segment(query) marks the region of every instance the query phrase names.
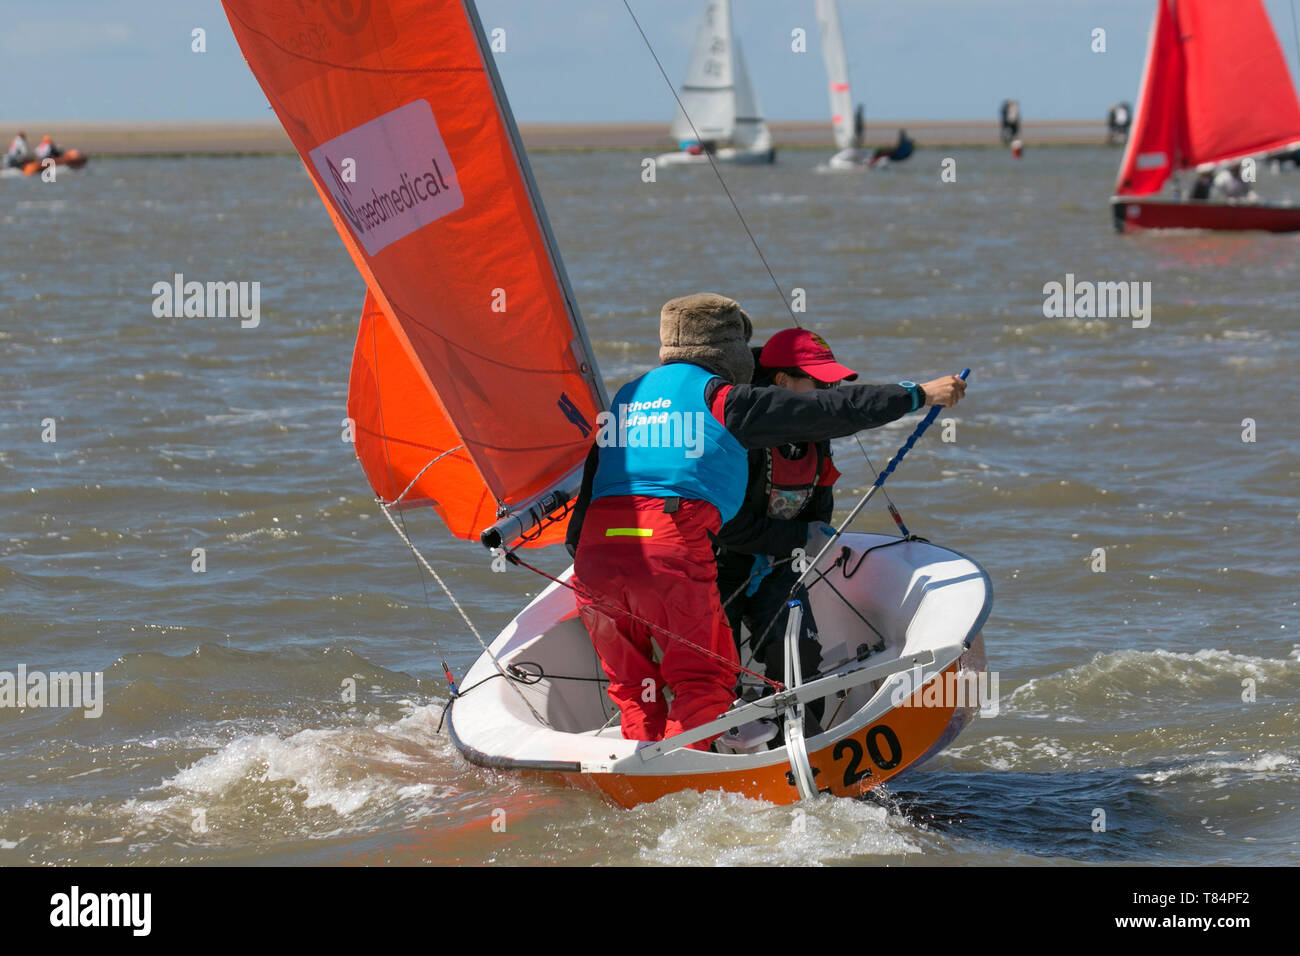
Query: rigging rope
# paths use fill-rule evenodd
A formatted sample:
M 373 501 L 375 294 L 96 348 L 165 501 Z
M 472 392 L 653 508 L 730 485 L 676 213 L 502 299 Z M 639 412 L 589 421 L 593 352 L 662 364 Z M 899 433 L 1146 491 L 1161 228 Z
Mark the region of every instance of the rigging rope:
M 380 500 L 381 509 L 395 531 L 411 551 L 418 561 L 439 586 L 447 597 L 489 658 L 502 676 L 506 676 L 506 672 L 470 618 L 445 582 L 414 544 L 401 526 L 393 518 L 389 507 Z M 510 683 L 522 701 L 536 720 L 544 726 L 551 726 L 537 711 L 514 683 Z M 457 694 L 453 685 L 452 694 Z
M 377 503 L 393 528 L 417 560 L 417 572 L 421 564 L 440 586 L 498 671 L 504 675 L 505 671 L 449 588 L 412 542 L 407 532 L 404 512 L 398 511 L 400 523 L 393 518 L 390 505 L 377 497 Z M 439 454 L 422 468 L 392 504 L 398 504 L 427 470 L 443 458 L 464 446 L 457 446 Z M 431 628 L 430 637 L 442 661 L 452 700 L 459 694 L 438 641 Z M 511 685 L 531 714 L 544 726 L 550 726 L 512 681 Z M 371 322 L 371 348 L 376 361 L 374 375 L 377 383 L 379 374 L 375 324 Z M 382 396 L 377 389 L 377 397 L 381 433 L 387 438 Z M 395 473 L 387 441 L 383 444 L 390 480 L 395 486 Z M 431 622 L 433 614 L 426 578 L 421 573 L 420 580 Z
M 741 212 L 711 154 L 705 149 L 704 154 L 769 276 L 796 326 L 799 326 L 799 322 L 788 299 Z M 689 124 L 697 142 L 703 142 L 693 120 L 687 112 L 676 90 L 627 0 L 622 1 L 655 63 L 673 95 L 683 115 Z
M 584 589 L 580 589 L 572 583 L 563 581 L 525 561 L 513 551 L 508 551 L 504 554 L 510 562 L 529 570 L 580 595 L 593 605 L 626 617 L 683 645 L 729 668 L 733 668 L 739 673 L 745 673 L 771 686 L 778 691 L 784 689 L 784 685 L 780 682 L 768 678 L 744 667 L 737 662 L 720 655 L 665 628 L 633 613 L 628 609 L 599 600 Z
M 427 470 L 443 458 L 455 452 L 463 449 L 464 445 L 458 445 L 438 455 L 426 464 L 415 476 L 404 490 L 391 502 L 383 502 L 381 498 L 379 502 L 387 507 L 396 505 L 401 502 Z
M 799 320 L 739 207 L 731 193 L 712 155 L 705 149 L 705 155 L 712 169 L 765 269 L 782 300 L 785 307 L 796 327 L 803 328 Z M 702 140 L 692 118 L 687 111 L 639 21 L 630 7 L 629 0 L 622 1 L 643 40 L 662 77 L 669 88 L 682 114 L 690 125 L 697 141 Z M 888 510 L 903 537 L 909 533 L 898 510 L 887 492 L 882 488 Z M 859 436 L 855 435 L 855 440 L 875 478 L 878 474 Z

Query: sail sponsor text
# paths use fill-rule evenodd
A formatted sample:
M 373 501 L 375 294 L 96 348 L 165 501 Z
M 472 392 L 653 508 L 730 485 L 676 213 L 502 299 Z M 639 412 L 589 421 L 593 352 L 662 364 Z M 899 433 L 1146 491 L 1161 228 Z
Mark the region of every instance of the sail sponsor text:
M 410 102 L 344 133 L 310 151 L 309 158 L 341 214 L 368 255 L 374 255 L 388 245 L 445 216 L 463 208 L 465 200 L 451 157 L 438 129 L 430 103 L 423 99 Z

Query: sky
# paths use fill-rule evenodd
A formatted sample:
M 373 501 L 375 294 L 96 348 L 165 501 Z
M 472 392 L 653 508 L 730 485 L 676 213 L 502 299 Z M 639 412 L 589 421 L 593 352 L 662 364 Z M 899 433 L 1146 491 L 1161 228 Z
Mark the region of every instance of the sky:
M 992 119 L 1003 97 L 1017 98 L 1027 119 L 1101 119 L 1112 102 L 1136 99 L 1154 0 L 838 0 L 855 98 L 866 103 L 868 118 Z M 265 99 L 242 60 L 218 0 L 0 0 L 0 62 L 11 79 L 0 86 L 0 120 L 105 121 L 249 120 L 273 118 Z M 485 29 L 504 28 L 507 49 L 496 60 L 519 122 L 670 122 L 674 111 L 672 96 L 621 0 L 477 0 Z M 773 119 L 824 119 L 828 109 L 812 0 L 733 0 L 733 19 L 766 117 Z M 681 82 L 705 0 L 629 0 L 673 84 Z M 1291 0 L 1265 0 L 1294 76 L 1299 75 Z M 791 52 L 791 30 L 807 30 L 808 52 Z M 207 52 L 191 52 L 191 30 L 206 30 Z M 1095 28 L 1106 29 L 1106 53 L 1091 50 Z M 354 0 L 266 0 L 285 3 L 358 2 Z

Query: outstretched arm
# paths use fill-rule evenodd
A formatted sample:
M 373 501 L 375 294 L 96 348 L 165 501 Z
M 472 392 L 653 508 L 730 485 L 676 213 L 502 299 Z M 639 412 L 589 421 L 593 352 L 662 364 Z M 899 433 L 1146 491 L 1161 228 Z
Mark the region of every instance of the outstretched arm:
M 838 388 L 800 392 L 773 386 L 734 385 L 729 388 L 724 400 L 722 422 L 745 448 L 765 448 L 796 441 L 819 441 L 848 436 L 860 430 L 884 425 L 913 410 L 916 404 L 910 390 L 900 385 L 863 385 L 844 385 Z M 925 405 L 955 405 L 964 394 L 965 383 L 954 375 L 921 384 Z M 705 395 L 712 404 L 717 388 L 726 386 L 719 378 L 714 393 Z

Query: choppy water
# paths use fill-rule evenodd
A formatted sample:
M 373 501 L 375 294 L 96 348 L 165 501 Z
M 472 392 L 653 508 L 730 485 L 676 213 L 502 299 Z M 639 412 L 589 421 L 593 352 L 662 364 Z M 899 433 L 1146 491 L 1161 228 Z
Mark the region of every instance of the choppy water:
M 0 439 L 0 669 L 104 671 L 103 717 L 65 710 L 0 708 L 0 864 L 201 862 L 836 863 L 1174 862 L 1292 863 L 1300 861 L 1300 622 L 1297 615 L 1297 237 L 1205 235 L 1115 236 L 1106 203 L 1119 153 L 1102 149 L 1031 149 L 1020 164 L 998 151 L 956 151 L 958 182 L 942 184 L 935 150 L 883 175 L 815 175 L 819 153 L 787 154 L 776 168 L 727 170 L 730 184 L 782 285 L 807 290 L 806 322 L 869 380 L 923 379 L 972 366 L 972 384 L 951 444 L 930 433 L 888 486 L 914 530 L 977 558 L 992 574 L 997 602 L 985 632 L 990 663 L 1001 675 L 1002 713 L 978 720 L 947 752 L 873 802 L 820 800 L 796 826 L 794 811 L 730 796 L 682 794 L 628 812 L 548 781 L 471 768 L 436 729 L 445 694 L 433 638 L 463 675 L 477 648 L 384 522 L 339 431 L 362 286 L 298 162 L 287 158 L 102 161 L 55 183 L 0 181 L 3 412 Z M 709 170 L 668 170 L 646 185 L 632 153 L 541 154 L 534 163 L 602 368 L 612 386 L 654 362 L 658 306 L 669 297 L 708 288 L 740 298 L 766 335 L 784 325 L 780 300 Z M 538 587 L 524 572 L 493 576 L 478 546 L 449 540 L 429 513 L 413 516 L 420 539 L 483 632 L 496 632 Z M 154 319 L 151 286 L 178 271 L 188 279 L 260 281 L 261 326 L 242 330 L 237 319 Z M 1152 321 L 1044 319 L 1042 286 L 1065 277 L 1151 282 Z M 838 445 L 844 505 L 871 477 L 852 442 Z M 868 433 L 866 446 L 880 467 L 910 425 Z M 1262 176 L 1264 191 L 1294 194 L 1300 180 Z M 192 548 L 206 548 L 206 572 L 191 571 Z M 1243 418 L 1256 420 L 1257 442 L 1242 442 Z M 356 703 L 340 699 L 345 679 L 356 679 Z M 1094 572 L 1093 548 L 1106 548 L 1106 572 Z M 861 527 L 888 527 L 877 509 Z

